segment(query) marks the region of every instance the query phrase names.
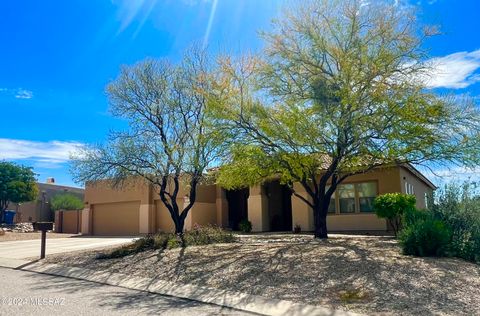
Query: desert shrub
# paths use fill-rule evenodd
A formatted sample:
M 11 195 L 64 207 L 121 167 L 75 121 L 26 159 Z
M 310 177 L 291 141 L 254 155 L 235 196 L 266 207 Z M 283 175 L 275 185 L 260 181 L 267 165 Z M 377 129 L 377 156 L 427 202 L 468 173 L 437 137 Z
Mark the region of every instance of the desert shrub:
M 78 210 L 83 209 L 84 205 L 83 201 L 78 197 L 72 194 L 67 193 L 65 194 L 58 194 L 52 197 L 51 202 L 51 206 L 52 210 Z
M 399 240 L 403 249 L 403 253 L 408 255 L 425 256 L 442 256 L 447 254 L 451 237 L 451 230 L 443 222 L 432 217 L 428 217 L 425 219 L 419 219 L 415 222 L 405 227 L 399 234 Z
M 373 209 L 378 217 L 385 218 L 389 220 L 396 236 L 401 226 L 401 220 L 405 212 L 414 212 L 415 210 L 416 199 L 414 195 L 410 195 L 398 193 L 388 193 L 379 196 L 375 198 L 373 205 Z
M 240 231 L 247 233 L 251 232 L 252 230 L 252 226 L 251 222 L 247 219 L 244 219 L 240 221 L 239 226 Z
M 409 226 L 417 222 L 418 221 L 425 220 L 432 216 L 432 212 L 428 210 L 419 210 L 415 208 L 409 208 L 404 211 L 402 218 L 402 224 L 404 227 Z
M 432 212 L 436 218 L 442 221 L 449 227 L 452 232 L 450 247 L 453 255 L 470 261 L 480 263 L 480 196 L 475 183 L 465 183 L 460 185 L 455 183 L 447 185 L 442 189 L 437 192 L 436 201 L 431 208 Z
M 230 243 L 235 241 L 235 238 L 231 232 L 228 232 L 217 226 L 212 225 L 208 225 L 204 226 L 194 225 L 194 228 L 184 234 L 184 241 L 186 246 L 201 245 L 216 243 Z
M 108 252 L 98 254 L 96 258 L 99 259 L 105 259 L 118 258 L 141 252 L 146 250 L 159 249 L 171 249 L 181 247 L 219 243 L 228 243 L 235 242 L 235 236 L 230 232 L 228 232 L 216 226 L 210 225 L 203 226 L 195 225 L 193 229 L 184 233 L 182 236 L 172 233 L 165 233 L 151 234 L 138 239 L 128 245 L 120 247 Z

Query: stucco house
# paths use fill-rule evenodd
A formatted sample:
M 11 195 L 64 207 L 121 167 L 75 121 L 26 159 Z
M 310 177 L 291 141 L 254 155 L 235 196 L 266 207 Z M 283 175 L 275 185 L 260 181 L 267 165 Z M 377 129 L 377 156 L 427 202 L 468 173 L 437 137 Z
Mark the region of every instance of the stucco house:
M 294 225 L 299 225 L 303 231 L 313 231 L 313 212 L 303 201 L 292 195 L 288 189 L 277 181 L 272 181 L 264 184 L 239 190 L 226 190 L 216 185 L 201 185 L 198 189 L 196 202 L 186 219 L 185 228 L 189 229 L 195 224 L 214 224 L 235 230 L 242 219 L 247 218 L 252 224 L 254 232 L 277 231 L 291 231 Z M 337 190 L 331 202 L 327 222 L 330 231 L 386 231 L 388 227 L 386 221 L 377 217 L 372 211 L 372 201 L 377 195 L 394 192 L 414 194 L 417 199 L 417 207 L 425 209 L 428 196 L 432 194 L 436 187 L 414 167 L 408 164 L 403 166 L 378 168 L 366 173 L 349 177 Z M 81 233 L 91 235 L 134 235 L 173 230 L 173 223 L 167 210 L 152 187 L 146 183 L 138 182 L 122 189 L 114 189 L 103 182 L 87 185 L 85 192 L 85 207 L 81 215 Z M 186 192 L 180 192 L 178 201 L 180 208 L 187 200 Z M 294 184 L 295 191 L 307 197 L 306 193 L 299 184 Z
M 23 203 L 9 203 L 8 210 L 13 210 L 17 213 L 14 218 L 15 223 L 24 222 L 49 221 L 53 221 L 54 217 L 54 213 L 50 206 L 50 200 L 54 195 L 67 193 L 72 194 L 83 200 L 84 198 L 84 189 L 76 187 L 62 185 L 56 184 L 54 178 L 47 178 L 46 183 L 38 182 L 36 183 L 38 191 L 38 195 L 36 200 Z

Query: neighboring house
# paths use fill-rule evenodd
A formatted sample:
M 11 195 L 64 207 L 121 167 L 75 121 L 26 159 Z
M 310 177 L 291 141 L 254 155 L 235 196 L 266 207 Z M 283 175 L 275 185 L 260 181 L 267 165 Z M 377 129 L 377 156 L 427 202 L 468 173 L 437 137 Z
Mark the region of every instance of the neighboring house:
M 313 211 L 300 199 L 292 195 L 288 189 L 276 180 L 262 185 L 239 190 L 227 190 L 215 185 L 199 185 L 196 201 L 186 220 L 185 227 L 188 231 L 194 224 L 215 224 L 226 228 L 237 229 L 240 221 L 245 218 L 252 222 L 253 231 L 291 231 L 294 225 L 300 225 L 302 231 L 313 231 Z M 398 167 L 379 168 L 366 173 L 349 177 L 343 184 L 339 186 L 331 203 L 327 219 L 329 231 L 388 231 L 387 221 L 377 217 L 372 211 L 372 201 L 377 195 L 395 192 L 414 194 L 417 199 L 417 208 L 425 208 L 428 196 L 432 194 L 436 187 L 424 176 L 410 164 Z M 85 208 L 82 212 L 81 228 L 82 234 L 103 235 L 134 235 L 173 230 L 173 222 L 166 208 L 159 199 L 158 193 L 150 186 L 142 182 L 138 182 L 122 189 L 113 189 L 104 182 L 98 182 L 93 185 L 87 185 L 85 193 Z M 185 191 L 179 193 L 179 207 L 188 201 Z M 294 184 L 295 190 L 306 197 L 307 195 L 299 184 Z
M 48 178 L 46 183 L 41 183 L 37 182 L 38 194 L 37 199 L 34 201 L 16 204 L 17 203 L 10 203 L 7 209 L 16 211 L 14 221 L 18 223 L 21 222 L 54 221 L 54 213 L 50 206 L 50 201 L 52 197 L 58 194 L 69 193 L 77 196 L 83 200 L 84 198 L 84 189 L 80 188 L 60 185 L 55 184 L 54 178 Z

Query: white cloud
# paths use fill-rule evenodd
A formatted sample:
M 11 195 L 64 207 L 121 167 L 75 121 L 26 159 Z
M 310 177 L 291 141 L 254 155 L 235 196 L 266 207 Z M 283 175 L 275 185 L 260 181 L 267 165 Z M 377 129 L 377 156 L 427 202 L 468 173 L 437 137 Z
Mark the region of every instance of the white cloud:
M 71 154 L 82 148 L 84 144 L 72 141 L 56 141 L 42 142 L 23 140 L 0 138 L 0 159 L 11 160 L 31 160 L 37 163 L 54 167 L 66 162 L 69 160 Z
M 430 88 L 451 88 L 456 89 L 465 88 L 477 82 L 480 82 L 480 72 L 477 71 L 480 69 L 480 49 L 470 52 L 459 52 L 442 57 L 431 58 L 428 63 L 432 68 L 428 76 L 425 80 L 426 85 Z
M 22 89 L 18 89 L 16 94 L 15 97 L 15 98 L 20 99 L 31 99 L 33 96 L 33 92 L 28 90 Z
M 6 95 L 14 97 L 18 99 L 29 99 L 33 98 L 33 92 L 30 90 L 25 89 L 21 88 L 9 89 L 11 88 L 0 88 L 0 93 L 6 94 Z
M 456 166 L 441 168 L 433 168 L 433 170 L 428 169 L 417 166 L 420 171 L 436 184 L 439 186 L 441 186 L 446 183 L 455 182 L 474 181 L 480 179 L 480 167 L 474 168 L 472 169 L 460 166 Z

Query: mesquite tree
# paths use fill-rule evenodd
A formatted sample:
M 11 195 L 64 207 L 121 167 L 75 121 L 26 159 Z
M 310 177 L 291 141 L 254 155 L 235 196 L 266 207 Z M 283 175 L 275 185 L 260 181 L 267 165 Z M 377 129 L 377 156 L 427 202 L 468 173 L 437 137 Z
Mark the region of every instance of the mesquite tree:
M 31 201 L 35 200 L 38 194 L 38 190 L 34 173 L 30 167 L 21 166 L 14 163 L 4 161 L 0 161 L 0 223 L 4 223 L 4 218 L 5 210 L 7 209 L 10 202 L 19 203 Z
M 204 91 L 209 90 L 210 68 L 208 57 L 202 50 L 194 48 L 187 52 L 179 64 L 172 64 L 165 60 L 147 60 L 130 67 L 124 67 L 116 80 L 109 84 L 107 88 L 112 114 L 129 122 L 129 130 L 111 133 L 107 144 L 88 148 L 76 156 L 71 169 L 77 181 L 82 182 L 109 179 L 112 185 L 125 185 L 131 178 L 143 179 L 157 190 L 161 200 L 168 210 L 175 225 L 175 233 L 183 234 L 185 220 L 196 199 L 197 187 L 202 180 L 207 167 L 216 161 L 218 154 L 222 152 L 218 132 L 210 125 L 206 109 L 206 99 Z M 177 203 L 182 187 L 188 190 L 189 203 L 181 207 Z
M 411 163 L 417 164 L 452 163 L 472 166 L 479 162 L 480 116 L 475 105 L 460 99 L 442 97 L 427 89 L 425 81 L 429 74 L 428 56 L 421 48 L 422 38 L 431 34 L 420 35 L 413 15 L 404 8 L 376 2 L 365 3 L 359 0 L 336 1 L 316 0 L 303 2 L 274 23 L 274 31 L 263 35 L 267 43 L 263 58 L 224 59 L 218 82 L 209 100 L 215 109 L 218 122 L 229 135 L 234 135 L 230 159 L 220 168 L 218 182 L 228 188 L 257 184 L 275 177 L 290 186 L 293 194 L 313 209 L 316 238 L 327 238 L 326 217 L 330 200 L 336 189 L 347 177 L 380 167 Z M 295 191 L 292 183 L 299 183 L 307 194 L 307 198 Z

